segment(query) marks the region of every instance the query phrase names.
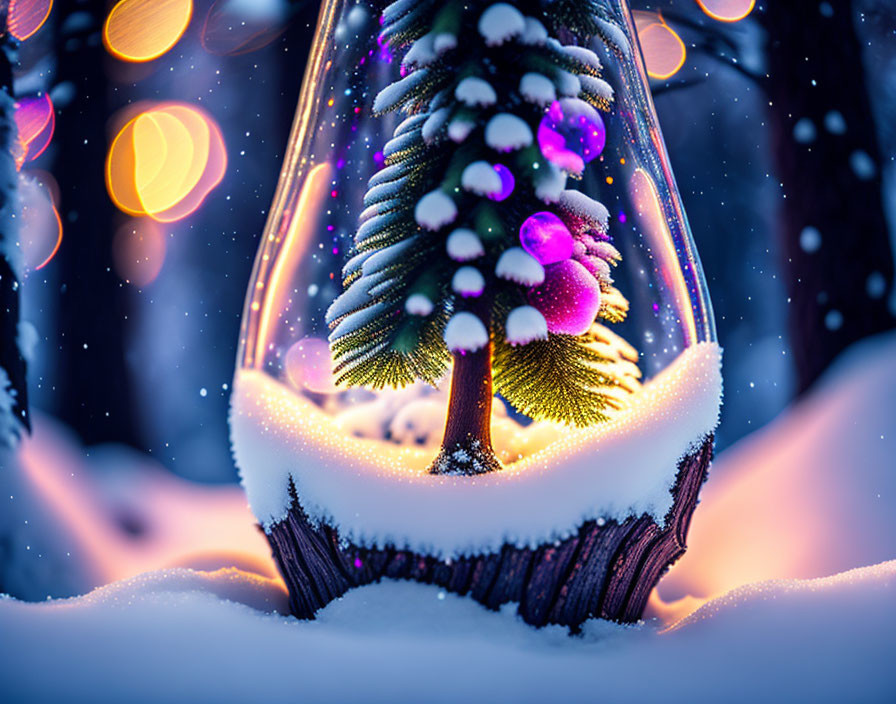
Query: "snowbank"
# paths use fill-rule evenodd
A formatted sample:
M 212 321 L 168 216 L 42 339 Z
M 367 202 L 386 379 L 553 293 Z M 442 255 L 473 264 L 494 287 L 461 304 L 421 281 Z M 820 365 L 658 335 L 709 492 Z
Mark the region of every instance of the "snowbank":
M 698 601 L 720 595 L 742 584 L 775 578 L 813 578 L 896 558 L 896 345 L 896 334 L 890 333 L 859 343 L 843 354 L 806 399 L 720 455 L 715 461 L 688 533 L 688 551 L 658 586 L 662 601 L 654 599 L 655 612 L 667 618 L 685 614 Z M 667 603 L 684 598 L 678 606 Z
M 33 413 L 33 435 L 24 437 L 17 453 L 0 449 L 0 589 L 30 600 L 82 594 L 97 586 L 155 569 L 180 566 L 207 569 L 234 565 L 272 578 L 276 573 L 267 543 L 257 526 L 240 487 L 202 485 L 176 477 L 148 456 L 125 447 L 109 445 L 84 448 L 71 432 L 40 413 Z
M 253 511 L 267 528 L 285 516 L 290 503 L 288 484 L 291 476 L 308 516 L 338 526 L 343 537 L 361 546 L 394 546 L 445 557 L 496 551 L 505 542 L 531 546 L 570 535 L 586 519 L 618 519 L 649 513 L 661 524 L 671 504 L 678 460 L 715 429 L 721 397 L 720 350 L 716 344 L 704 343 L 689 348 L 634 395 L 630 406 L 602 427 L 579 429 L 563 428 L 551 444 L 508 466 L 504 471 L 474 477 L 432 476 L 425 471 L 434 456 L 421 449 L 352 436 L 315 405 L 260 371 L 242 370 L 236 376 L 231 417 L 234 452 Z
M 32 604 L 0 599 L 0 630 L 9 646 L 0 660 L 0 686 L 5 702 L 112 702 L 213 701 L 217 703 L 273 701 L 346 702 L 426 702 L 664 701 L 668 702 L 811 701 L 892 701 L 896 686 L 891 654 L 896 643 L 896 567 L 895 561 L 824 580 L 770 583 L 737 592 L 708 605 L 673 631 L 660 635 L 648 627 L 626 628 L 602 622 L 588 623 L 584 637 L 572 639 L 557 627 L 534 631 L 507 612 L 496 613 L 427 585 L 391 582 L 355 590 L 323 610 L 316 622 L 303 622 L 254 609 L 279 603 L 277 586 L 257 576 L 231 571 L 212 573 L 172 570 L 116 583 L 80 598 Z

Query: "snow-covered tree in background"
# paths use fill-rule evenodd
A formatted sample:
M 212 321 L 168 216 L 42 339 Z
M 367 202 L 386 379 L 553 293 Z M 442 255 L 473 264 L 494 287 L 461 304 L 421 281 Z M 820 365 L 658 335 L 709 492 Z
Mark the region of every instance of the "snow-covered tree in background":
M 26 362 L 19 335 L 20 315 L 19 311 L 20 299 L 21 257 L 15 214 L 17 175 L 12 150 L 16 134 L 14 119 L 14 103 L 12 95 L 12 68 L 8 52 L 12 50 L 7 29 L 7 7 L 4 3 L 0 9 L 0 448 L 13 445 L 23 430 L 29 429 L 26 378 Z
M 350 385 L 403 386 L 418 379 L 434 384 L 452 367 L 451 391 L 442 451 L 430 470 L 437 473 L 479 473 L 501 468 L 489 440 L 492 397 L 497 391 L 525 415 L 583 426 L 601 422 L 638 380 L 635 351 L 595 320 L 618 322 L 625 317 L 629 304 L 614 286 L 610 272 L 621 256 L 609 241 L 607 208 L 578 191 L 566 189 L 567 177 L 579 177 L 604 148 L 606 133 L 599 111 L 609 110 L 614 92 L 600 77 L 601 63 L 592 50 L 559 42 L 564 27 L 580 37 L 597 35 L 600 6 L 588 0 L 523 0 L 516 3 L 398 0 L 383 11 L 382 39 L 402 55 L 402 79 L 385 88 L 373 103 L 376 114 L 399 109 L 409 114 L 383 149 L 387 165 L 370 180 L 352 257 L 343 269 L 345 291 L 327 311 L 338 382 Z

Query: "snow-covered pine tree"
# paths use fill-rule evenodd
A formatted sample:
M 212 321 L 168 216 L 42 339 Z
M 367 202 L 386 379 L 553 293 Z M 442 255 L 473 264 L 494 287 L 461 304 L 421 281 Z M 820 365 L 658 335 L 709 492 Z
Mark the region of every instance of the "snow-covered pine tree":
M 593 0 L 519 0 L 513 4 L 476 0 L 397 0 L 384 10 L 381 36 L 402 58 L 402 78 L 379 93 L 372 107 L 377 114 L 399 109 L 409 114 L 383 149 L 386 166 L 370 180 L 353 255 L 343 270 L 345 289 L 326 314 L 338 382 L 349 385 L 402 386 L 419 379 L 435 384 L 452 368 L 450 399 L 442 447 L 431 472 L 474 474 L 501 468 L 489 439 L 492 397 L 497 391 L 522 413 L 581 426 L 599 423 L 637 383 L 636 352 L 597 321 L 621 322 L 629 303 L 613 285 L 609 269 L 620 260 L 607 231 L 608 210 L 579 191 L 566 189 L 567 176 L 578 177 L 603 148 L 605 133 L 599 113 L 610 109 L 613 91 L 602 79 L 599 57 L 584 47 L 562 45 L 559 36 L 595 36 L 601 7 Z M 563 146 L 575 141 L 578 151 Z
M 20 343 L 19 329 L 20 319 L 19 304 L 21 269 L 15 213 L 17 174 L 11 148 L 16 137 L 14 118 L 14 101 L 12 95 L 12 70 L 9 54 L 12 49 L 7 28 L 7 8 L 4 4 L 0 18 L 0 447 L 14 445 L 22 431 L 30 429 L 27 400 L 26 361 Z

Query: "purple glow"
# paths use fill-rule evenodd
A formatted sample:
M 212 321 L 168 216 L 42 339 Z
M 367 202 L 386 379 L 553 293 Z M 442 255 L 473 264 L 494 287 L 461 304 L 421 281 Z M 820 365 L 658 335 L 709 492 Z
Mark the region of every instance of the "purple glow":
M 599 310 L 601 300 L 599 284 L 591 274 L 579 263 L 573 260 L 565 260 L 545 267 L 545 280 L 542 285 L 529 291 L 528 297 L 530 304 L 540 311 L 545 318 L 549 332 L 557 334 L 581 335 L 588 331 L 595 319 Z
M 575 173 L 582 173 L 585 164 L 596 158 L 603 151 L 606 141 L 606 130 L 602 119 L 596 111 L 591 115 L 570 111 L 570 115 L 565 114 L 560 102 L 554 101 L 539 124 L 537 137 L 543 156 L 563 170 Z
M 627 219 L 627 217 L 625 213 L 624 212 L 620 212 L 618 218 L 620 223 L 625 223 Z
M 502 164 L 494 164 L 493 168 L 499 176 L 501 180 L 501 191 L 496 194 L 491 194 L 488 196 L 491 200 L 502 201 L 508 198 L 513 192 L 515 185 L 515 179 L 510 169 Z
M 373 154 L 373 159 L 376 164 L 381 165 L 384 163 L 384 156 L 382 151 L 378 151 Z
M 570 258 L 574 250 L 574 240 L 568 229 L 559 217 L 550 212 L 542 211 L 527 218 L 520 227 L 520 241 L 523 248 L 543 265 L 553 264 Z

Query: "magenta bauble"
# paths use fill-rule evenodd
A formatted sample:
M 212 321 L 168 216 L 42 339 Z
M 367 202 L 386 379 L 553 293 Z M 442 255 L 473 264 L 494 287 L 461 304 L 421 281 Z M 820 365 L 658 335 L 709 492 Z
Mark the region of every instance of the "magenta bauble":
M 520 227 L 520 239 L 522 247 L 543 265 L 548 265 L 568 259 L 573 255 L 574 240 L 567 227 L 558 216 L 550 212 L 542 211 L 527 218 Z
M 603 151 L 606 141 L 606 129 L 600 114 L 592 107 L 580 100 L 564 99 L 552 103 L 539 125 L 537 135 L 539 146 L 544 156 L 558 167 L 571 173 L 582 173 L 585 164 L 596 158 Z
M 502 164 L 494 164 L 493 168 L 498 175 L 501 181 L 501 190 L 497 193 L 487 195 L 489 199 L 497 201 L 502 201 L 508 198 L 513 192 L 515 185 L 515 179 L 510 169 Z
M 541 312 L 547 323 L 549 332 L 558 334 L 581 335 L 588 331 L 595 319 L 599 310 L 601 300 L 599 284 L 584 266 L 573 260 L 567 260 L 545 266 L 545 280 L 539 287 L 530 290 L 528 296 L 530 304 Z

